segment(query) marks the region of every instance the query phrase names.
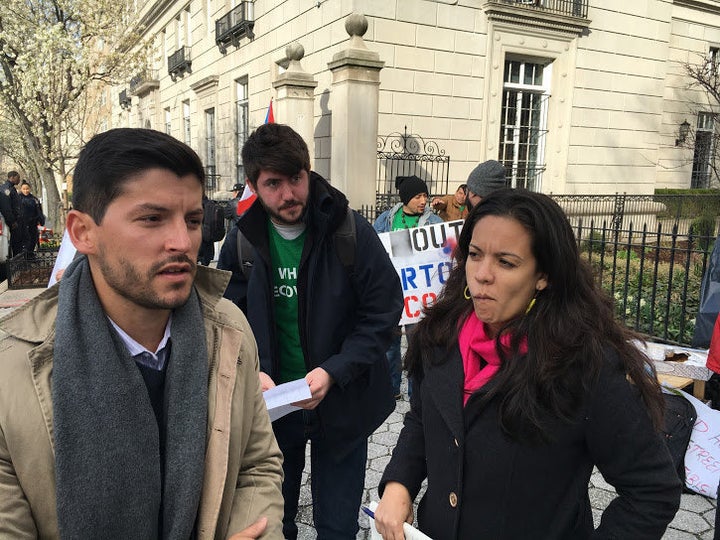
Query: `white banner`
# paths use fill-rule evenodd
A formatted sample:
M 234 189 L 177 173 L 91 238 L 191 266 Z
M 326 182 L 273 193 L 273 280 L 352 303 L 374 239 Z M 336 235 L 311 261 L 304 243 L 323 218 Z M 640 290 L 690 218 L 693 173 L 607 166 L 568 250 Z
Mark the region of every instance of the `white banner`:
M 432 305 L 443 286 L 452 268 L 452 254 L 464 222 L 461 220 L 378 234 L 400 278 L 403 290 L 404 304 L 400 325 L 417 323 L 423 317 L 423 308 Z
M 695 492 L 716 499 L 720 476 L 720 411 L 713 409 L 687 393 L 679 391 L 695 408 L 697 417 L 685 455 L 684 461 L 686 477 L 685 484 L 687 488 Z

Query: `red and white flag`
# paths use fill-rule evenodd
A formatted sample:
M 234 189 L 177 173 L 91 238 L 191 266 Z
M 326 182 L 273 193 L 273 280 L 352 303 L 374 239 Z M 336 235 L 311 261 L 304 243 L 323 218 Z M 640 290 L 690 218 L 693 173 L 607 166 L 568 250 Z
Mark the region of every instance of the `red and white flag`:
M 240 216 L 249 209 L 256 199 L 256 195 L 251 190 L 248 184 L 246 182 L 243 193 L 237 205 L 237 215 Z M 275 123 L 273 109 L 272 97 L 266 114 L 265 124 L 271 123 Z

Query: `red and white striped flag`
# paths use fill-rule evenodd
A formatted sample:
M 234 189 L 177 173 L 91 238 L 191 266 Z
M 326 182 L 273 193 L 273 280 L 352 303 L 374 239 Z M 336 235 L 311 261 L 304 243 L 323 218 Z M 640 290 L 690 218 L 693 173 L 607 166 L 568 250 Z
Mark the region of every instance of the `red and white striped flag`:
M 250 186 L 246 183 L 243 193 L 238 203 L 237 210 L 237 215 L 239 216 L 246 212 L 254 202 L 257 196 L 250 190 Z M 272 97 L 266 114 L 265 124 L 271 123 L 275 123 L 273 109 Z

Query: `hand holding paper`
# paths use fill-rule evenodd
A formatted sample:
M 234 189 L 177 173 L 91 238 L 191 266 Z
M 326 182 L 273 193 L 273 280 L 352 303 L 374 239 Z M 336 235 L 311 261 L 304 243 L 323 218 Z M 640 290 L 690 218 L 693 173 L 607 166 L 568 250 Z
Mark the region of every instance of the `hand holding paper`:
M 305 379 L 299 379 L 287 383 L 281 384 L 263 392 L 263 394 L 271 421 L 274 421 L 300 408 L 290 404 L 309 399 L 312 397 L 309 386 Z
M 378 506 L 377 501 L 372 501 L 368 506 L 370 508 L 362 507 L 363 511 L 370 517 L 371 540 L 382 540 L 382 537 L 376 528 L 375 523 L 374 513 Z M 403 532 L 405 540 L 433 540 L 410 524 L 406 522 L 403 525 Z

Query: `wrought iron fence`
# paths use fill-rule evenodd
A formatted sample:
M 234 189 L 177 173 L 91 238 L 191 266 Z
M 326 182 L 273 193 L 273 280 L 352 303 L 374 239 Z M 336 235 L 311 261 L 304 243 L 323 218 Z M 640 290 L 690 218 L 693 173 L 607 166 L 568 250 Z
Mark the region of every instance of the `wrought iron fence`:
M 205 187 L 206 193 L 210 194 L 214 192 L 219 189 L 219 182 L 221 175 L 217 173 L 217 170 L 215 166 L 210 165 L 205 167 Z
M 395 132 L 383 137 L 378 137 L 377 148 L 378 170 L 376 189 L 376 207 L 378 212 L 382 212 L 400 200 L 395 184 L 396 176 L 403 176 L 416 175 L 426 182 L 430 195 L 441 194 L 446 195 L 449 181 L 449 165 L 450 159 L 435 141 L 426 141 L 420 136 L 416 134 L 408 134 L 406 125 L 403 133 Z
M 557 14 L 586 18 L 588 11 L 588 0 L 490 0 L 490 3 L 495 3 L 514 4 L 539 10 Z
M 676 224 L 667 231 L 660 222 L 652 229 L 645 225 L 638 229 L 631 223 L 628 228 L 616 229 L 611 222 L 581 221 L 574 228 L 582 256 L 591 264 L 599 284 L 614 299 L 617 317 L 629 327 L 656 340 L 689 346 L 692 340 L 697 314 L 699 309 L 701 284 L 715 240 L 715 236 L 688 234 L 682 234 Z

